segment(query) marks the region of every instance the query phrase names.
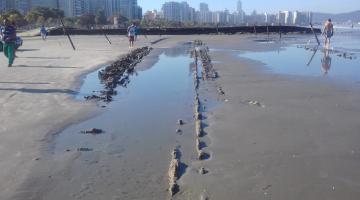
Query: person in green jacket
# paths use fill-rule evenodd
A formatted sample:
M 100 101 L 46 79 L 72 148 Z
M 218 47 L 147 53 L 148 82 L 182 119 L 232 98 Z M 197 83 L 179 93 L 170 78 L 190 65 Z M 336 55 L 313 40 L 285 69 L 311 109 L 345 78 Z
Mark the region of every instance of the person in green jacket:
M 3 48 L 4 54 L 8 59 L 8 67 L 12 67 L 15 57 L 15 50 L 16 32 L 16 28 L 12 25 L 8 19 L 5 19 L 4 22 L 4 26 L 5 26 L 2 31 Z

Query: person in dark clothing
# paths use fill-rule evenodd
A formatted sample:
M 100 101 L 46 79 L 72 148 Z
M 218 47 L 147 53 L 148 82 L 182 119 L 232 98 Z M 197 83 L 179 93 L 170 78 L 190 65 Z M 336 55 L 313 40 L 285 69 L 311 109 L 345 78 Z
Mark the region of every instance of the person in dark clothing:
M 3 52 L 3 44 L 2 40 L 3 36 L 3 27 L 4 26 L 0 25 L 0 52 Z
M 15 57 L 15 50 L 16 32 L 16 28 L 12 25 L 8 19 L 5 19 L 4 22 L 4 27 L 2 31 L 3 48 L 4 54 L 8 59 L 8 67 L 11 67 L 13 64 Z
M 44 25 L 42 25 L 40 29 L 40 34 L 43 40 L 45 41 L 47 38 L 48 33 Z

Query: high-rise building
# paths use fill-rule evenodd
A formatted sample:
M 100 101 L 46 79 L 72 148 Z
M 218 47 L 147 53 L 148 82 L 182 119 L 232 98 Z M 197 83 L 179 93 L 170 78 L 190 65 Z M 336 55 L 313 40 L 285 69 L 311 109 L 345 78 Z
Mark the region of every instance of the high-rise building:
M 237 11 L 235 14 L 234 12 L 235 24 L 239 24 L 244 23 L 245 19 L 245 12 L 243 11 L 242 4 L 241 0 L 238 0 L 237 5 Z
M 7 6 L 6 4 L 6 0 L 0 0 L 0 13 L 5 11 Z
M 106 0 L 105 3 L 105 11 L 107 16 L 110 16 L 119 14 L 131 20 L 132 19 L 141 19 L 142 17 L 142 8 L 137 4 L 137 0 Z
M 108 0 L 90 0 L 89 5 L 90 9 L 90 13 L 96 14 L 97 12 L 103 10 L 101 11 L 106 11 L 106 1 Z
M 62 0 L 60 3 L 60 7 L 64 12 L 65 16 L 69 17 L 80 16 L 87 13 L 90 13 L 90 7 L 89 0 Z
M 185 22 L 194 21 L 196 17 L 196 13 L 194 8 L 190 7 L 188 3 L 186 2 L 180 2 L 182 3 L 176 2 L 167 2 L 163 4 L 162 9 L 164 16 L 164 18 L 170 21 L 181 22 Z
M 242 13 L 243 11 L 242 7 L 242 3 L 241 0 L 238 0 L 237 5 L 237 11 L 238 13 Z
M 180 3 L 176 2 L 167 2 L 163 4 L 162 9 L 162 10 L 164 14 L 164 18 L 169 21 L 180 21 Z
M 39 6 L 46 7 L 58 8 L 58 0 L 0 0 L 0 11 L 15 9 L 19 11 L 23 14 L 26 14 L 31 8 Z
M 8 10 L 12 9 L 16 9 L 16 2 L 13 0 L 6 0 L 6 9 Z
M 229 14 L 227 10 L 223 11 L 218 11 L 213 14 L 213 23 L 222 24 L 227 24 L 229 21 Z
M 106 0 L 105 3 L 105 12 L 107 16 L 112 16 L 120 12 L 120 0 Z
M 119 7 L 119 12 L 120 14 L 128 19 L 132 19 L 133 18 L 134 6 L 131 4 L 135 1 L 129 0 L 120 0 Z
M 312 12 L 308 12 L 307 18 L 308 20 L 307 24 L 308 23 L 312 23 L 313 21 L 313 13 Z
M 294 24 L 293 23 L 293 15 L 291 11 L 279 11 L 277 18 L 279 24 L 288 25 Z
M 135 11 L 134 19 L 142 19 L 143 15 L 143 12 L 142 7 L 141 7 L 137 5 L 135 9 L 136 13 Z
M 31 7 L 35 7 L 39 6 L 43 7 L 58 8 L 58 0 L 31 0 Z M 65 1 L 67 0 L 59 0 L 59 2 Z
M 137 19 L 137 18 L 136 14 L 138 13 L 137 0 L 120 0 L 120 14 L 129 19 Z
M 5 0 L 0 0 L 0 13 L 4 11 L 5 9 Z
M 212 21 L 212 14 L 209 9 L 209 7 L 207 3 L 200 3 L 200 6 L 199 4 L 200 11 L 198 12 L 197 21 L 201 23 L 211 23 Z
M 200 3 L 200 7 L 199 5 L 200 9 L 200 12 L 209 12 L 209 10 L 210 12 L 209 7 L 207 3 Z
M 26 14 L 31 8 L 31 1 L 29 0 L 15 0 L 15 8 L 23 14 Z
M 191 13 L 192 9 L 191 11 L 189 4 L 186 2 L 181 2 L 180 5 L 180 21 L 183 22 L 191 21 Z
M 3 12 L 4 11 L 12 9 L 15 9 L 16 7 L 15 0 L 0 0 L 0 8 Z
M 300 21 L 302 21 L 301 17 L 302 18 L 303 17 L 301 13 L 298 11 L 294 11 L 293 14 L 292 24 L 300 24 Z
M 307 25 L 312 22 L 312 13 L 310 12 L 304 12 L 294 11 L 293 14 L 293 20 L 292 18 L 293 22 L 291 22 L 295 25 Z

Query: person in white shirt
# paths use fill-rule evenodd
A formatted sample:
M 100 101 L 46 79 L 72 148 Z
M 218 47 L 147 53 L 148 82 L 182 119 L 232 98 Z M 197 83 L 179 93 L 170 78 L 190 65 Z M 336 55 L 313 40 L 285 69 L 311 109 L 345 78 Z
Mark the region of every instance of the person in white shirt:
M 129 48 L 133 48 L 134 47 L 134 43 L 136 34 L 136 26 L 134 22 L 131 26 L 129 26 L 127 30 L 129 39 Z

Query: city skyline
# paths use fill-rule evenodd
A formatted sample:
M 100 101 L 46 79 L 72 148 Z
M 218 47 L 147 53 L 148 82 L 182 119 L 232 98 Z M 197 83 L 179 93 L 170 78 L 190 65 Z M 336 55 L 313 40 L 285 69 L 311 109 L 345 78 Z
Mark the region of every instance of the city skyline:
M 0 0 L 0 12 L 3 12 L 7 10 L 15 9 L 19 11 L 23 14 L 27 13 L 33 8 L 39 6 L 53 8 L 58 8 L 64 11 L 64 15 L 67 17 L 72 17 L 79 16 L 90 13 L 91 14 L 96 14 L 99 10 L 103 10 L 106 16 L 110 16 L 122 13 L 121 14 L 128 19 L 142 19 L 142 8 L 138 5 L 137 0 Z
M 248 14 L 255 10 L 260 13 L 276 13 L 281 10 L 291 10 L 308 11 L 328 13 L 337 13 L 350 12 L 360 10 L 360 1 L 356 0 L 334 0 L 339 3 L 330 2 L 330 4 L 328 0 L 304 0 L 300 2 L 293 0 L 278 0 L 274 2 L 269 3 L 269 1 L 263 0 L 243 0 L 242 3 L 243 10 Z M 192 0 L 190 1 L 185 1 L 191 6 L 198 10 L 200 3 L 204 2 L 208 4 L 210 10 L 214 11 L 227 9 L 231 12 L 236 11 L 237 0 L 214 1 L 212 0 Z M 155 0 L 151 1 L 147 0 L 138 0 L 139 5 L 142 6 L 144 11 L 151 10 L 161 10 L 162 5 L 166 2 L 171 2 L 168 0 Z M 175 2 L 181 2 L 185 0 L 180 0 Z
M 242 0 L 237 0 L 236 12 L 231 13 L 227 10 L 223 11 L 213 11 L 209 10 L 208 4 L 204 3 L 200 3 L 199 10 L 197 10 L 189 5 L 187 2 L 176 2 L 172 1 L 164 3 L 162 7 L 161 12 L 155 11 L 150 11 L 143 15 L 145 20 L 152 21 L 158 18 L 163 18 L 168 21 L 175 22 L 180 22 L 184 23 L 189 22 L 194 22 L 215 24 L 226 25 L 239 25 L 247 23 L 248 24 L 273 24 L 298 25 L 306 25 L 312 22 L 313 16 L 313 12 L 287 11 L 281 11 L 275 14 L 265 13 L 253 13 L 250 15 L 245 15 L 242 6 Z

